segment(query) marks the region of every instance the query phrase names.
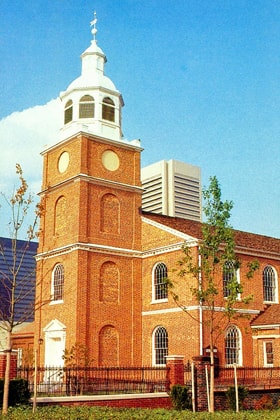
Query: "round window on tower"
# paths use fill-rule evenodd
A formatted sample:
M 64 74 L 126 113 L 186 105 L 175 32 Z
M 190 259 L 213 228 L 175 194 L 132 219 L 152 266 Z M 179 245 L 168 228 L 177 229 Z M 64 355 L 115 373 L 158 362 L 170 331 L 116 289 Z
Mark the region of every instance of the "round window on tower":
M 117 154 L 111 150 L 107 150 L 103 152 L 102 157 L 102 163 L 104 167 L 108 170 L 113 171 L 117 170 L 119 167 L 119 158 Z
M 69 153 L 65 151 L 60 156 L 58 160 L 58 169 L 60 173 L 62 173 L 66 171 L 68 167 L 70 158 L 69 155 Z

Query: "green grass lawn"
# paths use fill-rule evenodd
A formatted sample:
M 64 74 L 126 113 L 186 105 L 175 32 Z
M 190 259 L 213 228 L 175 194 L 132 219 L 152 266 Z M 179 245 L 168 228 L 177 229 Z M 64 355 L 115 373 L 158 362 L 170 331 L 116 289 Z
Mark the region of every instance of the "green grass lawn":
M 158 409 L 117 409 L 102 407 L 62 407 L 57 406 L 53 407 L 39 407 L 34 415 L 32 409 L 28 407 L 27 408 L 21 407 L 9 409 L 8 415 L 4 417 L 0 416 L 0 419 L 11 420 L 26 420 L 39 419 L 50 420 L 54 419 L 61 420 L 110 420 L 114 419 L 129 420 L 145 419 L 150 420 L 182 420 L 186 419 L 195 420 L 217 420 L 221 419 L 226 420 L 233 420 L 237 419 L 244 420 L 276 420 L 280 419 L 280 410 L 264 411 L 244 411 L 240 413 L 236 413 L 227 411 L 223 412 L 217 412 L 213 414 L 205 413 L 193 413 L 190 411 L 181 411 Z

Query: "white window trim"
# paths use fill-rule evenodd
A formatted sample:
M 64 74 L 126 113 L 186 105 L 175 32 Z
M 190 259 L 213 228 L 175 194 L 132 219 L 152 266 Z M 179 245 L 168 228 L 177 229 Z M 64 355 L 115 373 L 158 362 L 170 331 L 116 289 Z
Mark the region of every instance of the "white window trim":
M 234 326 L 237 330 L 239 338 L 239 344 L 238 359 L 239 359 L 237 363 L 235 364 L 239 367 L 242 367 L 243 365 L 243 353 L 242 349 L 243 349 L 242 335 L 240 329 L 235 325 L 231 325 Z M 233 364 L 229 364 L 225 363 L 225 366 L 228 367 L 232 367 L 235 365 Z M 228 330 L 230 327 L 227 330 L 228 333 Z
M 271 267 L 274 273 L 275 277 L 275 300 L 271 301 L 268 301 L 264 300 L 264 304 L 277 304 L 279 303 L 278 286 L 278 277 L 276 269 L 271 265 L 269 264 L 265 266 L 263 270 L 263 272 L 266 267 Z M 263 276 L 263 273 L 262 274 Z
M 160 264 L 164 264 L 166 267 L 166 264 L 162 261 L 160 261 L 155 264 L 154 265 L 152 271 L 152 299 L 151 304 L 165 303 L 168 302 L 168 297 L 166 298 L 160 299 L 156 299 L 155 294 L 155 273 L 156 267 Z
M 236 271 L 236 279 L 239 285 L 240 283 L 240 269 L 239 267 Z M 237 297 L 237 301 L 241 301 L 241 293 L 238 293 Z M 227 298 L 228 300 L 228 296 L 224 296 L 225 301 Z M 224 294 L 224 289 L 223 292 Z
M 268 343 L 272 343 L 272 354 L 274 354 L 273 349 L 273 341 L 264 341 L 263 344 L 263 353 L 264 367 L 274 367 L 274 363 L 268 363 L 267 361 L 267 357 L 266 344 Z
M 156 354 L 155 343 L 155 339 L 156 331 L 161 327 L 165 329 L 166 330 L 162 325 L 159 325 L 155 327 L 152 334 L 152 366 L 157 367 L 162 367 L 166 366 L 166 363 L 161 364 L 157 364 L 156 361 Z M 168 356 L 168 353 L 167 354 Z
M 52 271 L 51 288 L 50 302 L 48 303 L 51 305 L 61 304 L 65 301 L 62 299 L 58 300 L 54 300 L 54 275 L 56 267 L 60 264 L 56 264 L 53 269 Z

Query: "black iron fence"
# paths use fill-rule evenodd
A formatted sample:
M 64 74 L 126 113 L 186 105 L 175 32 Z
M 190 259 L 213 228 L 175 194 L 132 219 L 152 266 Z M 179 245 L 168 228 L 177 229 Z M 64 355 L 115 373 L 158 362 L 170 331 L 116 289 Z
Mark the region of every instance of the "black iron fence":
M 243 385 L 248 387 L 259 388 L 280 388 L 280 367 L 264 367 L 260 368 L 248 367 L 236 367 L 236 373 L 237 381 L 239 385 Z M 234 384 L 234 367 L 218 367 L 216 376 L 215 381 L 215 386 L 224 386 L 229 385 L 229 386 Z
M 251 388 L 269 389 L 270 388 L 280 388 L 280 367 L 236 367 L 236 376 L 238 385 L 242 385 Z M 235 382 L 235 371 L 234 367 L 227 367 L 215 366 L 215 388 L 219 388 L 233 386 Z M 185 384 L 191 386 L 192 374 L 191 363 L 188 362 L 184 368 L 184 376 Z M 208 370 L 209 372 L 209 365 Z
M 131 393 L 148 393 L 168 391 L 170 386 L 168 378 L 168 367 L 42 367 L 38 367 L 36 375 L 33 367 L 22 367 L 18 369 L 18 377 L 28 379 L 30 392 L 34 394 L 35 378 L 37 375 L 37 396 L 45 396 L 84 395 L 112 394 Z

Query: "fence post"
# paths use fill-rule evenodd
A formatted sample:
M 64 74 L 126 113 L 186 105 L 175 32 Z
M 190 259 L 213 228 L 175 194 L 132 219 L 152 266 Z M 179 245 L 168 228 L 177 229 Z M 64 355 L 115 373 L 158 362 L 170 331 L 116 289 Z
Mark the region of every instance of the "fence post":
M 10 375 L 10 379 L 15 379 L 17 375 L 17 352 L 13 351 L 12 351 L 11 356 Z M 5 376 L 6 362 L 6 353 L 3 351 L 1 351 L 0 354 L 0 378 L 2 378 L 2 380 Z
M 195 375 L 194 373 L 195 381 L 194 379 L 195 385 L 195 393 L 196 407 L 196 411 L 208 411 L 208 399 L 207 395 L 206 376 L 206 368 L 210 363 L 210 358 L 207 356 L 194 356 L 193 359 L 195 370 Z
M 169 355 L 171 356 L 166 356 L 166 364 L 168 369 L 167 372 L 167 379 L 169 383 L 170 388 L 175 385 L 184 385 L 184 366 L 183 359 L 184 361 L 184 356 L 178 355 Z

